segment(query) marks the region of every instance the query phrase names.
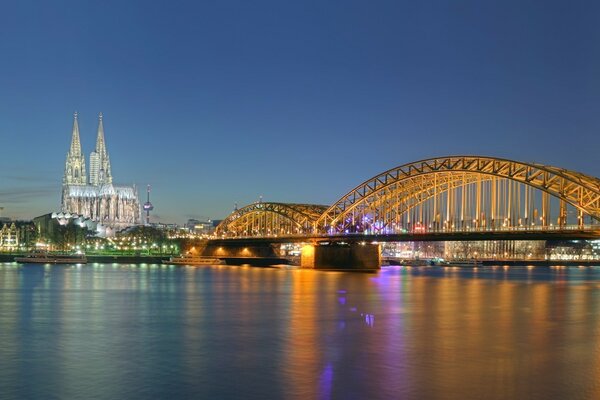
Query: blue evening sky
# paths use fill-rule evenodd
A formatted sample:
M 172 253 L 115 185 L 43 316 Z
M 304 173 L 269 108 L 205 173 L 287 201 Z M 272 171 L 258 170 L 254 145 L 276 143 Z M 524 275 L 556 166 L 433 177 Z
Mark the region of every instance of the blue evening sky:
M 73 111 L 79 111 L 81 138 L 86 158 L 95 144 L 98 111 L 104 114 L 106 139 L 116 183 L 140 185 L 140 195 L 145 198 L 145 184 L 152 183 L 155 214 L 162 222 L 184 222 L 188 217 L 223 219 L 237 203 L 241 206 L 258 200 L 329 204 L 366 179 L 392 167 L 423 158 L 455 154 L 481 154 L 551 164 L 600 177 L 600 3 L 596 1 L 260 1 L 13 1 L 0 2 L 0 205 L 5 216 L 29 218 L 59 209 L 61 180 L 70 139 Z

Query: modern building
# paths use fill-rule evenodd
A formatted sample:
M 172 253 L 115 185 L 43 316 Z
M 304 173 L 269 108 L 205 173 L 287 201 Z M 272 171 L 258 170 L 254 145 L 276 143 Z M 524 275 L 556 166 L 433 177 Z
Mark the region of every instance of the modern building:
M 52 212 L 34 218 L 32 222 L 36 233 L 37 245 L 41 244 L 50 250 L 69 250 L 71 245 L 82 243 L 88 235 L 97 233 L 98 224 L 91 220 L 80 215 L 60 212 Z
M 205 221 L 201 221 L 196 219 L 189 219 L 185 225 L 185 227 L 190 233 L 200 235 L 208 235 L 213 233 L 215 226 L 213 221 L 209 220 Z
M 136 186 L 124 186 L 114 185 L 109 156 L 106 148 L 102 113 L 99 117 L 96 145 L 95 149 L 90 155 L 90 162 L 89 179 L 86 170 L 85 156 L 82 151 L 81 146 L 77 113 L 75 112 L 72 133 L 71 145 L 67 155 L 63 183 L 61 211 L 65 213 L 78 215 L 98 223 L 99 230 L 108 235 L 126 227 L 138 224 L 140 220 L 140 205 Z

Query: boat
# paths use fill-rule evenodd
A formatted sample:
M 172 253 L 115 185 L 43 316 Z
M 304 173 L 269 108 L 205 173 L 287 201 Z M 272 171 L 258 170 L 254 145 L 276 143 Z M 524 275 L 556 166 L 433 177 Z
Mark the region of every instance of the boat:
M 426 258 L 404 259 L 398 259 L 398 265 L 404 265 L 413 267 L 420 266 L 441 266 L 448 265 L 448 262 L 440 258 L 435 257 L 433 258 Z
M 87 259 L 84 254 L 53 254 L 46 252 L 35 252 L 35 251 L 20 257 L 15 257 L 13 261 L 20 263 L 52 264 L 87 264 Z
M 465 260 L 449 261 L 447 265 L 449 266 L 464 267 L 475 267 L 482 266 L 482 262 L 478 260 L 473 259 L 471 260 Z
M 197 256 L 183 255 L 185 256 L 172 257 L 168 260 L 163 260 L 163 264 L 182 265 L 198 266 L 203 265 L 223 265 L 227 263 L 223 260 L 215 257 L 207 257 Z

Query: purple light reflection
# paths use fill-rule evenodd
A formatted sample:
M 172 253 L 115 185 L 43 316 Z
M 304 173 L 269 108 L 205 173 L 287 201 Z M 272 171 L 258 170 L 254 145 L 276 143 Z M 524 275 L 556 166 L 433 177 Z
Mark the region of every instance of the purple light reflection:
M 331 363 L 330 363 L 325 366 L 320 376 L 319 383 L 319 389 L 318 398 L 322 400 L 326 400 L 331 399 L 332 392 L 333 370 Z

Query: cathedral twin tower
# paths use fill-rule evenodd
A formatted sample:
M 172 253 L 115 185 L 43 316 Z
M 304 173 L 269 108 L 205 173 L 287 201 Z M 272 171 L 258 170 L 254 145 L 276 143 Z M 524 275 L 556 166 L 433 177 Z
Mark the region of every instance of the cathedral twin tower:
M 63 184 L 72 185 L 88 185 L 85 162 L 85 158 L 82 152 L 79 133 L 78 114 L 75 112 L 73 127 L 71 145 L 67 157 Z M 94 150 L 90 155 L 90 169 L 89 184 L 94 185 L 98 185 L 106 183 L 112 183 L 112 178 L 110 170 L 110 163 L 105 144 L 102 115 L 100 112 L 95 152 Z
M 61 207 L 62 212 L 81 215 L 94 221 L 106 228 L 116 230 L 140 223 L 140 208 L 138 196 L 135 186 L 113 186 L 110 162 L 105 142 L 102 114 L 99 115 L 99 119 L 95 151 L 91 152 L 89 159 L 89 180 L 86 171 L 85 157 L 81 149 L 78 119 L 79 114 L 75 113 L 74 118 L 71 143 L 69 151 L 67 155 L 63 180 L 62 201 Z

